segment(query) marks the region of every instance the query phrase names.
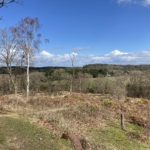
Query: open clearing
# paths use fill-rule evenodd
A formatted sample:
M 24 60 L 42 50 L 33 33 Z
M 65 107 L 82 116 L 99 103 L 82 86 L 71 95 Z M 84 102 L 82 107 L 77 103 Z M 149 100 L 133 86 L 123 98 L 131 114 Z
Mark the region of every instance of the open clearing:
M 126 129 L 125 131 L 121 130 L 120 125 L 120 103 L 108 96 L 92 94 L 82 94 L 74 93 L 73 95 L 59 96 L 54 97 L 48 96 L 44 96 L 40 95 L 31 97 L 28 102 L 24 101 L 24 98 L 20 96 L 17 101 L 19 101 L 16 106 L 16 99 L 11 96 L 5 96 L 0 98 L 1 105 L 2 106 L 0 113 L 0 150 L 68 150 L 72 150 L 73 147 L 70 141 L 62 139 L 61 136 L 66 131 L 74 134 L 80 137 L 84 140 L 82 144 L 85 150 L 150 150 L 149 127 L 149 122 L 147 112 L 147 106 L 149 105 L 149 101 L 142 99 L 129 99 L 121 104 L 125 115 L 125 125 Z

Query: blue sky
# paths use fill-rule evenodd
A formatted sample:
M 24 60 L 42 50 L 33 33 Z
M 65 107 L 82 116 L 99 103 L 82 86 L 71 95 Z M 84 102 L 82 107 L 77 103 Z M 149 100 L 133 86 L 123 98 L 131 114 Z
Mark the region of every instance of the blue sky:
M 70 66 L 70 56 L 72 52 L 72 49 L 78 49 L 78 54 L 76 54 L 76 65 L 81 66 L 90 63 L 101 63 L 124 64 L 150 64 L 150 0 L 21 0 L 24 2 L 21 4 L 12 4 L 7 7 L 0 9 L 0 15 L 3 16 L 3 20 L 0 21 L 0 28 L 4 28 L 12 26 L 16 24 L 23 18 L 27 16 L 34 17 L 38 17 L 40 21 L 41 25 L 40 31 L 43 35 L 44 38 L 48 38 L 50 42 L 47 44 L 43 43 L 41 46 L 41 50 L 35 57 L 35 66 L 46 66 L 50 65 L 57 66 Z

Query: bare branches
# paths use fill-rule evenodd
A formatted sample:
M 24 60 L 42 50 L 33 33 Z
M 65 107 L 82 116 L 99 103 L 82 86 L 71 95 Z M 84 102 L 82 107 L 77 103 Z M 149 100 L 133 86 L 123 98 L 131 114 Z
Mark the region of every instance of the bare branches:
M 12 29 L 11 28 L 9 29 L 0 30 L 0 61 L 5 67 L 6 65 L 8 76 L 9 74 L 9 83 L 11 83 L 12 84 L 15 91 L 15 93 L 17 93 L 17 89 L 16 78 L 15 80 L 12 72 L 12 65 L 16 65 L 16 67 L 19 59 L 20 59 L 19 54 L 18 44 L 16 36 Z M 9 85 L 9 88 L 11 92 L 11 85 Z
M 16 1 L 17 0 L 0 0 L 0 8 L 1 8 L 7 5 Z
M 28 17 L 24 18 L 14 30 L 14 33 L 15 31 L 17 38 L 18 36 L 19 46 L 23 53 L 23 57 L 25 60 L 27 68 L 27 100 L 29 96 L 29 90 L 30 82 L 29 75 L 29 71 L 31 60 L 32 57 L 35 51 L 39 49 L 40 40 L 41 36 L 41 34 L 37 34 L 37 30 L 39 29 L 40 25 L 38 19 L 39 18 L 30 18 Z
M 14 63 L 15 63 L 16 58 L 18 54 L 17 48 L 17 44 L 18 44 L 14 34 L 12 30 L 10 28 L 9 30 L 5 29 L 3 30 L 1 30 L 0 33 L 0 52 L 1 50 L 0 57 L 0 61 L 4 64 L 9 66 L 10 65 Z
M 16 36 L 18 37 L 19 41 L 20 49 L 22 49 L 24 53 L 24 57 L 25 57 L 27 61 L 27 56 L 29 52 L 30 58 L 31 58 L 34 52 L 34 51 L 39 49 L 40 40 L 41 36 L 41 34 L 36 34 L 36 32 L 39 28 L 40 27 L 39 22 L 37 18 L 31 18 L 27 17 L 23 19 L 22 19 L 20 23 L 18 25 L 14 30 L 16 30 L 13 32 L 16 32 Z
M 72 70 L 72 77 L 70 85 L 70 93 L 72 93 L 73 89 L 73 84 L 75 74 L 74 76 L 75 73 L 74 66 L 74 65 L 76 58 L 77 54 L 78 55 L 77 51 L 78 53 L 78 49 L 73 49 L 71 54 L 70 55 L 71 64 Z

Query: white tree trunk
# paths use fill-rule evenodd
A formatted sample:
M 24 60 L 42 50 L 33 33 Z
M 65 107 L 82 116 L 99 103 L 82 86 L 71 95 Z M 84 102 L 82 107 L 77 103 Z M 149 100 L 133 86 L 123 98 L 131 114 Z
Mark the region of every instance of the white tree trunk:
M 26 90 L 27 94 L 26 92 L 27 96 L 27 101 L 29 98 L 29 88 L 30 84 L 29 81 L 30 83 L 29 73 L 29 69 L 30 65 L 29 67 L 30 61 L 30 60 L 29 56 L 30 58 L 29 53 L 28 51 L 27 58 L 27 88 L 26 86 L 27 90 L 26 88 L 27 92 Z
M 14 87 L 15 91 L 15 95 L 17 98 L 17 85 L 15 83 Z
M 71 95 L 73 91 L 73 87 L 74 77 L 74 58 L 75 57 L 71 58 L 72 68 L 72 74 L 70 86 L 70 93 Z
M 79 87 L 80 95 L 82 92 L 82 80 L 80 76 L 79 78 L 79 85 L 80 83 Z
M 73 84 L 73 76 L 70 83 L 70 94 L 72 94 Z

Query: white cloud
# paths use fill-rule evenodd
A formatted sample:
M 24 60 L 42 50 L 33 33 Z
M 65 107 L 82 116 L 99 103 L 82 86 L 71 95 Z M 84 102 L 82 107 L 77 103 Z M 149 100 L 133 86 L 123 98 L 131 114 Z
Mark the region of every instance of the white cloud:
M 44 58 L 53 58 L 54 55 L 44 50 L 39 54 Z
M 110 56 L 109 55 L 115 56 L 119 56 L 128 55 L 128 53 L 127 52 L 123 52 L 119 50 L 115 50 L 113 51 L 109 54 L 106 55 Z
M 144 4 L 146 5 L 150 5 L 150 0 L 144 0 Z
M 133 0 L 117 0 L 118 3 L 128 3 L 133 2 Z
M 77 52 L 73 52 L 69 55 L 73 56 L 77 56 L 79 54 Z
M 126 52 L 119 50 L 114 50 L 109 53 L 102 55 L 94 55 L 82 56 L 78 55 L 78 53 L 73 52 L 69 54 L 70 53 L 62 54 L 52 54 L 45 50 L 36 56 L 35 61 L 35 66 L 71 66 L 71 61 L 70 59 L 73 54 L 76 58 L 75 62 L 75 66 L 80 66 L 88 64 L 100 63 L 105 64 L 150 64 L 150 51 L 144 51 L 137 53 L 132 53 Z
M 118 0 L 116 1 L 120 4 L 139 4 L 145 6 L 150 6 L 150 0 Z
M 48 65 L 57 66 L 64 66 L 68 64 L 69 65 L 70 65 L 71 59 L 72 56 L 77 57 L 78 53 L 74 52 L 73 52 L 69 54 L 68 53 L 64 54 L 60 55 L 62 54 L 56 54 L 58 55 L 54 54 L 52 54 L 49 52 L 44 50 L 42 51 L 38 54 L 35 56 L 35 65 L 38 66 L 50 66 Z

